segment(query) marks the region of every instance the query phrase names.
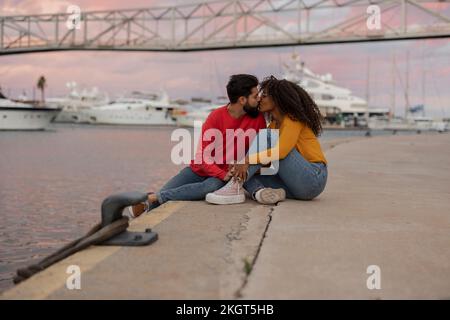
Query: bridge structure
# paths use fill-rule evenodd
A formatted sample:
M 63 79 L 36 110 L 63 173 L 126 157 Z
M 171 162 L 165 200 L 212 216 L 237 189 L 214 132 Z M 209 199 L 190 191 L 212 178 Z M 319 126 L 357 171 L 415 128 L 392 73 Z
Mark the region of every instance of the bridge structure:
M 83 8 L 69 7 L 67 12 L 30 15 L 0 16 L 0 55 L 48 51 L 71 50 L 171 51 L 189 51 L 322 44 L 450 37 L 450 0 L 261 0 L 214 0 L 197 3 L 160 7 L 120 10 L 96 11 L 83 11 Z

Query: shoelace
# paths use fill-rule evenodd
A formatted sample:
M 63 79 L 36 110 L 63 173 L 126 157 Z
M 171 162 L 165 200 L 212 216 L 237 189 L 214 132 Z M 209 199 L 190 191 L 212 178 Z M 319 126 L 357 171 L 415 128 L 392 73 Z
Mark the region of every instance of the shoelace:
M 233 188 L 231 187 L 235 184 L 237 184 L 237 189 L 238 193 L 240 193 L 241 183 L 237 181 L 231 181 L 223 188 L 227 190 L 231 188 Z

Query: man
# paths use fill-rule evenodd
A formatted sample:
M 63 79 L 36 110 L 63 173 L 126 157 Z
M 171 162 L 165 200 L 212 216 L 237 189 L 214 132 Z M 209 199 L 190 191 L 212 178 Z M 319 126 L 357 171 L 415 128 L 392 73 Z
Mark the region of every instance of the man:
M 236 135 L 232 137 L 233 142 L 226 139 L 230 132 L 239 132 L 245 136 L 248 130 L 256 133 L 261 129 L 266 128 L 266 123 L 263 115 L 258 112 L 257 107 L 259 102 L 258 89 L 258 80 L 255 76 L 246 74 L 232 75 L 226 87 L 229 103 L 211 112 L 202 127 L 201 141 L 195 156 L 190 165 L 182 170 L 165 184 L 160 190 L 154 193 L 148 193 L 148 200 L 144 203 L 130 207 L 129 217 L 134 218 L 170 200 L 204 200 L 206 195 L 223 187 L 233 174 L 229 169 L 230 162 L 239 160 L 238 154 L 246 154 L 251 141 L 245 141 L 245 150 L 239 150 L 240 143 L 235 143 Z M 209 137 L 210 132 L 222 135 L 213 140 Z M 243 190 L 238 190 L 238 196 L 244 197 Z M 210 154 L 204 150 L 213 150 Z

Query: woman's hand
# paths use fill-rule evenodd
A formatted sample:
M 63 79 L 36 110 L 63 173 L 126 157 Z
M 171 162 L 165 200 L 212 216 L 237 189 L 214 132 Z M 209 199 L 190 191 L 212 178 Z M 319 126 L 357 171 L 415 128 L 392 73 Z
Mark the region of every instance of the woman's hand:
M 247 178 L 247 171 L 249 167 L 249 164 L 245 163 L 243 164 L 235 164 L 232 166 L 233 174 L 234 179 L 244 182 Z

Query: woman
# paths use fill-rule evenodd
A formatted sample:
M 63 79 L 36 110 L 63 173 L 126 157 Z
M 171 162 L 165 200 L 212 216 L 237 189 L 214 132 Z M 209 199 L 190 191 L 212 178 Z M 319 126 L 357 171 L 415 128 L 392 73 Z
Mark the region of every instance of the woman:
M 259 111 L 268 113 L 270 121 L 269 129 L 279 129 L 279 137 L 277 142 L 270 145 L 271 149 L 247 155 L 244 163 L 234 165 L 234 179 L 222 188 L 207 195 L 206 200 L 211 203 L 221 204 L 237 203 L 242 201 L 231 202 L 230 199 L 238 199 L 234 193 L 239 192 L 239 181 L 245 181 L 243 186 L 255 200 L 263 204 L 274 204 L 287 198 L 302 200 L 310 200 L 321 194 L 325 187 L 327 179 L 327 161 L 321 149 L 318 137 L 322 131 L 321 123 L 322 119 L 319 109 L 307 92 L 296 84 L 286 80 L 279 80 L 272 76 L 263 81 L 260 86 L 260 96 Z M 278 172 L 274 175 L 255 175 L 262 167 L 278 160 Z

